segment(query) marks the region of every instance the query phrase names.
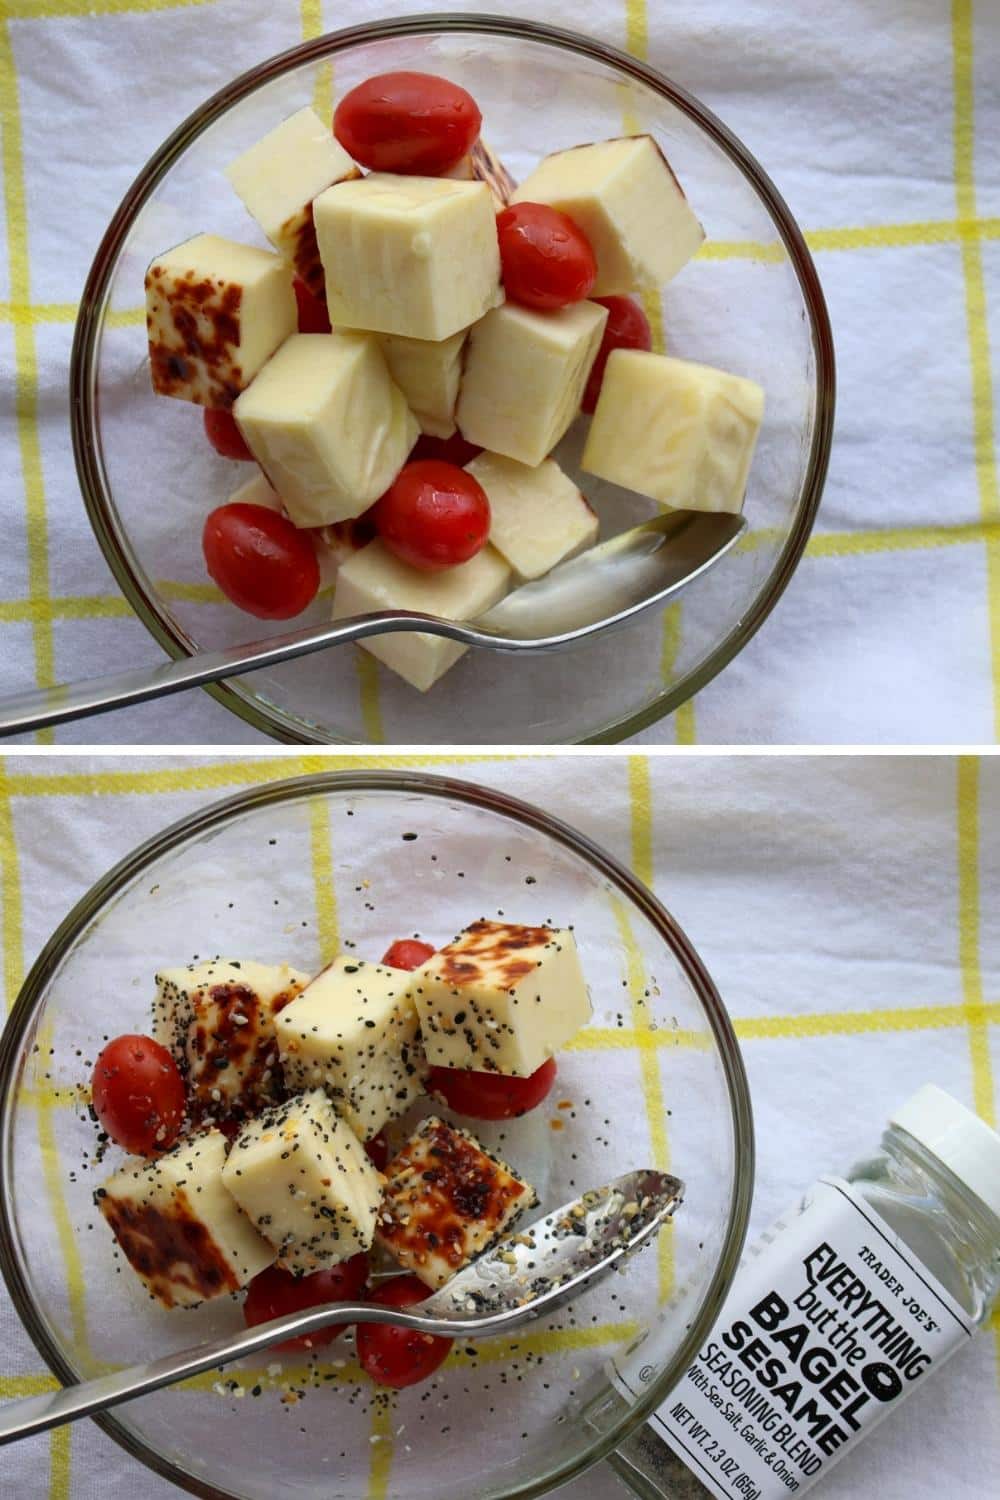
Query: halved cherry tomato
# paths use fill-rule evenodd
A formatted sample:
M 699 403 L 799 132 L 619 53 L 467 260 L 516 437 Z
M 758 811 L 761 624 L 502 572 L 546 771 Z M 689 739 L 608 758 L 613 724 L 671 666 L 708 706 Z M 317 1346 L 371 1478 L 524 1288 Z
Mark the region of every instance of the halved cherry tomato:
M 391 551 L 415 568 L 433 572 L 465 562 L 475 555 L 488 539 L 491 518 L 489 500 L 476 478 L 454 465 L 432 459 L 406 464 L 389 490 L 375 505 L 374 516 L 380 537 Z
M 452 436 L 444 439 L 428 434 L 420 434 L 409 456 L 409 462 L 430 459 L 444 461 L 459 467 L 463 467 L 483 451 L 482 447 L 468 442 L 457 429 Z
M 330 1268 L 297 1278 L 278 1266 L 270 1266 L 251 1280 L 243 1305 L 243 1315 L 248 1328 L 291 1313 L 304 1311 L 328 1302 L 357 1301 L 362 1298 L 368 1275 L 368 1257 L 362 1253 Z M 345 1330 L 348 1324 L 331 1324 L 314 1333 L 290 1339 L 274 1347 L 286 1352 L 310 1350 L 327 1345 Z
M 427 1086 L 430 1093 L 439 1093 L 456 1113 L 481 1120 L 498 1120 L 518 1117 L 537 1107 L 549 1093 L 555 1080 L 557 1070 L 555 1058 L 549 1058 L 529 1077 L 518 1077 L 486 1071 L 469 1071 L 433 1066 L 430 1070 Z
M 402 1388 L 415 1384 L 431 1375 L 446 1359 L 454 1340 L 388 1324 L 358 1324 L 356 1336 L 357 1354 L 363 1369 L 376 1383 L 395 1388 Z M 406 1307 L 425 1300 L 430 1294 L 430 1289 L 414 1275 L 400 1275 L 380 1284 L 369 1296 L 368 1301 L 395 1307 Z
M 431 945 L 419 940 L 402 939 L 394 942 L 386 951 L 382 958 L 381 962 L 387 966 L 403 970 L 413 970 L 421 966 L 436 951 Z
M 179 1135 L 185 1112 L 186 1094 L 184 1081 L 171 1054 L 155 1040 L 143 1035 L 125 1034 L 109 1042 L 99 1054 L 94 1066 L 91 1085 L 93 1106 L 102 1127 L 116 1143 L 132 1154 L 152 1156 L 171 1147 Z
M 348 92 L 337 106 L 333 119 L 333 133 L 355 161 L 375 171 L 433 176 L 448 172 L 470 149 L 478 137 L 483 117 L 469 92 L 446 79 L 421 72 L 398 71 L 372 77 Z
M 246 612 L 263 619 L 284 619 L 299 614 L 312 601 L 319 587 L 319 568 L 314 544 L 308 533 L 296 529 L 285 516 L 261 506 L 239 502 L 220 506 L 207 517 L 203 533 L 203 551 L 208 572 L 228 599 Z
M 379 1131 L 376 1135 L 364 1142 L 364 1148 L 369 1158 L 378 1171 L 383 1171 L 389 1159 L 390 1149 L 383 1131 Z
M 632 298 L 625 296 L 594 297 L 595 302 L 609 309 L 609 314 L 598 353 L 591 370 L 581 403 L 582 410 L 590 415 L 595 410 L 610 353 L 619 348 L 649 351 L 652 347 L 652 337 L 650 325 L 643 310 Z
M 555 310 L 586 298 L 593 286 L 597 273 L 597 262 L 588 239 L 569 216 L 545 204 L 521 202 L 504 209 L 496 218 L 504 289 L 510 300 L 538 310 Z
M 303 333 L 329 333 L 332 328 L 326 304 L 316 296 L 300 277 L 295 277 L 293 283 L 297 303 L 298 317 L 298 332 Z
M 210 408 L 204 408 L 204 427 L 206 435 L 213 448 L 222 456 L 231 459 L 243 461 L 254 461 L 252 454 L 230 411 Z

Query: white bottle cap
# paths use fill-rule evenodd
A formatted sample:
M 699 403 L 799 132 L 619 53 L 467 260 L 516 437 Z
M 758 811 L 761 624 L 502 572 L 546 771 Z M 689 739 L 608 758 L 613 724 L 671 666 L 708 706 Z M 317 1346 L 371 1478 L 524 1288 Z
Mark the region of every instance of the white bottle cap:
M 928 1084 L 923 1087 L 890 1116 L 891 1123 L 903 1129 L 945 1165 L 964 1185 L 1000 1219 L 1000 1136 L 978 1116 L 936 1085 Z

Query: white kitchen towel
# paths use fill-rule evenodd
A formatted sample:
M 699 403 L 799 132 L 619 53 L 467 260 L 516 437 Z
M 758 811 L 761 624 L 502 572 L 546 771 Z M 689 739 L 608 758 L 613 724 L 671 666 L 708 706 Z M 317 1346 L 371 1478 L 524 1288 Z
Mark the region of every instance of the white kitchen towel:
M 580 0 L 572 10 L 539 0 L 506 0 L 512 16 L 566 23 L 646 58 L 713 107 L 763 162 L 807 233 L 830 306 L 839 362 L 839 400 L 833 460 L 816 534 L 783 600 L 750 646 L 692 703 L 639 735 L 645 742 L 993 743 L 1000 709 L 1000 496 L 997 485 L 995 352 L 1000 341 L 1000 12 L 991 0 L 799 0 L 702 0 L 696 7 L 659 0 Z M 4 691 L 155 660 L 158 649 L 123 601 L 89 533 L 75 478 L 67 423 L 67 366 L 77 299 L 94 250 L 127 184 L 175 124 L 232 76 L 307 35 L 381 17 L 386 7 L 363 0 L 1 0 L 0 77 L 4 233 L 0 240 L 0 686 Z M 259 736 L 201 692 L 58 731 L 65 742 L 250 743 Z M 468 0 L 466 10 L 496 11 L 494 0 Z M 372 708 L 364 722 L 374 739 L 379 715 Z
M 970 758 L 647 758 L 486 757 L 422 761 L 428 769 L 488 785 L 534 802 L 604 845 L 652 885 L 700 951 L 734 1019 L 749 1074 L 758 1136 L 758 1171 L 750 1234 L 758 1232 L 818 1174 L 842 1170 L 876 1145 L 888 1112 L 925 1081 L 935 1081 L 996 1123 L 1000 1061 L 1000 929 L 989 919 L 1000 899 L 1000 762 Z M 9 1003 L 43 942 L 87 886 L 132 847 L 173 821 L 241 788 L 316 768 L 316 759 L 10 758 L 0 767 L 1 961 Z M 953 1500 L 983 1500 L 1000 1460 L 1000 1319 L 839 1466 L 820 1492 L 832 1500 L 929 1500 L 944 1488 Z M 112 1500 L 136 1493 L 159 1500 L 174 1492 L 85 1424 L 2 1451 L 0 1495 L 34 1500 Z M 0 1292 L 0 1398 L 45 1389 L 51 1381 Z M 616 1047 L 606 1054 L 608 1087 L 619 1131 L 645 1116 L 646 1088 L 622 1086 L 630 1050 Z M 617 1492 L 618 1478 L 603 1468 L 566 1488 L 567 1500 L 600 1500 Z M 678 1103 L 680 1054 L 662 1053 L 663 1098 Z M 372 1499 L 402 1452 L 378 1464 Z M 336 757 L 334 765 L 372 765 L 361 758 Z M 413 764 L 413 758 L 389 757 L 380 765 Z M 45 1214 L 51 1185 L 38 1199 Z M 130 1024 L 140 1014 L 126 1001 Z

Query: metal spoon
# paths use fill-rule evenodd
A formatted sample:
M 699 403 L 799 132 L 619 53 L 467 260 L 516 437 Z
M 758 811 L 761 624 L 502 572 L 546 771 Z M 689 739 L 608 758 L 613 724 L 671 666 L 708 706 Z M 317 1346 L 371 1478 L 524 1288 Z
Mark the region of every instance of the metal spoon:
M 560 565 L 543 578 L 520 587 L 472 623 L 461 623 L 405 610 L 373 613 L 215 651 L 198 651 L 184 659 L 17 694 L 0 701 L 0 738 L 67 722 L 263 668 L 328 647 L 394 631 L 417 631 L 444 636 L 467 645 L 508 652 L 561 650 L 590 635 L 622 627 L 643 612 L 667 601 L 708 569 L 732 547 L 747 526 L 740 515 L 673 510 L 641 524 Z
M 298 1336 L 317 1332 L 329 1323 L 389 1323 L 462 1339 L 505 1333 L 560 1306 L 654 1237 L 681 1203 L 684 1187 L 677 1178 L 651 1170 L 631 1172 L 559 1209 L 501 1241 L 411 1311 L 368 1303 L 335 1303 L 274 1320 L 243 1332 L 40 1396 L 17 1400 L 0 1407 L 0 1446 L 101 1411 Z

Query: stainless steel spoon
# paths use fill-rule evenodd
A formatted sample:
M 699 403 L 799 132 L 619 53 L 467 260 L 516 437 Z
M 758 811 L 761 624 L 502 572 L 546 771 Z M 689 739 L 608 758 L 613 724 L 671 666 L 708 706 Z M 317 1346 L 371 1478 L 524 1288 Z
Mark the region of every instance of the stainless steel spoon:
M 243 1332 L 40 1396 L 17 1400 L 0 1407 L 0 1446 L 101 1411 L 265 1349 L 288 1338 L 317 1332 L 329 1323 L 390 1323 L 431 1333 L 467 1339 L 510 1332 L 521 1324 L 556 1309 L 654 1237 L 682 1202 L 684 1186 L 677 1178 L 651 1170 L 631 1172 L 555 1211 L 501 1241 L 411 1311 L 368 1303 L 336 1303 L 277 1319 Z
M 556 567 L 547 576 L 514 590 L 500 604 L 471 623 L 460 623 L 429 615 L 398 611 L 373 613 L 215 651 L 199 651 L 182 660 L 17 694 L 0 701 L 0 738 L 44 728 L 264 668 L 329 647 L 388 632 L 417 631 L 444 636 L 467 645 L 508 652 L 561 650 L 593 634 L 620 628 L 641 613 L 664 603 L 718 561 L 735 543 L 747 525 L 741 516 L 674 510 L 647 521 Z

